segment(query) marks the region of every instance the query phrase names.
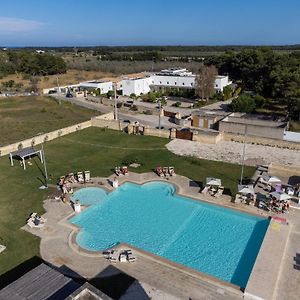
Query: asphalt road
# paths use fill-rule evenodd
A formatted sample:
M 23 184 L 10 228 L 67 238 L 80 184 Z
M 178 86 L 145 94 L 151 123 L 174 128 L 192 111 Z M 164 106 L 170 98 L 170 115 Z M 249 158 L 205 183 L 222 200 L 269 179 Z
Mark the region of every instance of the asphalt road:
M 115 108 L 108 106 L 102 104 L 89 101 L 84 98 L 68 98 L 62 95 L 52 94 L 51 96 L 55 98 L 60 101 L 68 102 L 79 106 L 98 111 L 104 114 L 112 111 Z M 154 128 L 158 126 L 158 116 L 153 115 L 135 114 L 126 113 L 118 111 L 118 119 L 122 121 L 127 120 L 131 122 L 137 121 L 141 124 Z M 177 127 L 177 125 L 169 121 L 169 117 L 161 117 L 161 126 L 165 128 Z

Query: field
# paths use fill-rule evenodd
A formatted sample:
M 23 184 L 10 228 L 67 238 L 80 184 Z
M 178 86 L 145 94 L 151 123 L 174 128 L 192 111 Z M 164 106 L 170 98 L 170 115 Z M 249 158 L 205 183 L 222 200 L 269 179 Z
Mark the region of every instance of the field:
M 73 171 L 90 170 L 92 176 L 109 176 L 114 166 L 128 164 L 135 161 L 141 164 L 141 168 L 129 170 L 139 172 L 148 172 L 158 165 L 168 166 L 173 165 L 178 173 L 188 177 L 200 183 L 204 181 L 207 175 L 221 178 L 226 192 L 235 195 L 240 174 L 240 166 L 226 163 L 198 159 L 190 157 L 181 157 L 171 153 L 164 147 L 168 140 L 160 138 L 141 136 L 128 135 L 124 133 L 96 128 L 90 128 L 57 139 L 47 143 L 45 149 L 48 171 L 52 179 L 50 183 L 55 184 L 59 176 Z M 30 213 L 34 211 L 43 213 L 42 202 L 51 190 L 39 190 L 38 188 L 43 180 L 42 167 L 38 159 L 34 157 L 34 163 L 25 171 L 17 164 L 11 168 L 7 157 L 0 157 L 0 181 L 4 184 L 0 184 L 0 244 L 7 245 L 7 250 L 0 255 L 0 275 L 35 255 L 39 255 L 39 239 L 32 235 L 20 229 L 25 223 Z M 245 167 L 245 176 L 252 177 L 255 168 Z
M 44 133 L 75 124 L 88 120 L 93 116 L 100 114 L 98 112 L 72 105 L 68 103 L 59 103 L 49 97 L 20 97 L 10 98 L 0 98 L 0 145 L 4 145 L 16 142 L 28 138 L 33 137 L 39 133 Z

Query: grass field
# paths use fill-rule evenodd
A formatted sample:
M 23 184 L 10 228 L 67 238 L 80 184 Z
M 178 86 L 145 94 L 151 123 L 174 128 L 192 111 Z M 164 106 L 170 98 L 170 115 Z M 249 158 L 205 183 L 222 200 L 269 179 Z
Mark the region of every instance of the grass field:
M 33 137 L 39 133 L 43 132 L 44 133 L 75 124 L 88 120 L 93 116 L 101 114 L 97 112 L 67 103 L 58 103 L 50 97 L 22 97 L 12 98 L 0 98 L 0 146 L 16 142 L 28 138 Z
M 213 176 L 221 178 L 225 187 L 229 193 L 235 194 L 240 173 L 240 166 L 219 162 L 204 160 L 188 157 L 181 157 L 171 153 L 164 147 L 168 140 L 161 138 L 129 135 L 120 132 L 95 128 L 89 128 L 73 134 L 59 138 L 45 144 L 48 172 L 52 178 L 51 183 L 55 184 L 57 178 L 61 175 L 82 170 L 90 170 L 92 176 L 107 176 L 111 174 L 114 166 L 126 164 L 136 161 L 142 164 L 140 168 L 130 170 L 138 172 L 148 172 L 157 165 L 168 166 L 173 165 L 178 173 L 199 182 L 203 182 L 207 176 Z M 35 255 L 39 255 L 39 239 L 32 235 L 20 229 L 25 223 L 30 213 L 34 211 L 41 213 L 43 211 L 42 202 L 51 190 L 39 190 L 43 176 L 40 170 L 41 165 L 38 159 L 34 158 L 34 163 L 25 171 L 16 163 L 14 167 L 10 167 L 9 160 L 6 156 L 0 158 L 0 207 L 0 244 L 7 245 L 7 250 L 0 255 L 0 275 Z M 251 177 L 254 172 L 254 168 L 245 167 L 245 176 Z

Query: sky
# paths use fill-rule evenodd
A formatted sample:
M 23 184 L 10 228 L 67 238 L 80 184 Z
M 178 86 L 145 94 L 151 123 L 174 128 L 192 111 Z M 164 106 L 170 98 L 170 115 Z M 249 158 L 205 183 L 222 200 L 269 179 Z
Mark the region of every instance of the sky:
M 15 0 L 0 0 L 0 46 L 4 47 L 21 46 L 86 46 L 105 45 L 109 46 L 120 45 L 271 45 L 300 44 L 300 0 L 153 0 L 147 1 L 141 0 Z

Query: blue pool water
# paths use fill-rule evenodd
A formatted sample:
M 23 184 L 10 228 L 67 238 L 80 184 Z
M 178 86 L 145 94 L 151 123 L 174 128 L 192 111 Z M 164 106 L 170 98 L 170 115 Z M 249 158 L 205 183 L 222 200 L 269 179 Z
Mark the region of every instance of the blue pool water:
M 231 210 L 177 195 L 173 185 L 161 182 L 151 182 L 141 186 L 127 182 L 111 193 L 106 193 L 102 188 L 84 188 L 74 193 L 72 200 L 79 199 L 82 204 L 91 205 L 86 210 L 71 219 L 70 222 L 82 228 L 77 236 L 77 243 L 84 248 L 93 251 L 100 251 L 111 247 L 121 242 L 127 243 L 186 266 L 240 286 L 245 287 L 269 224 L 269 220 Z

